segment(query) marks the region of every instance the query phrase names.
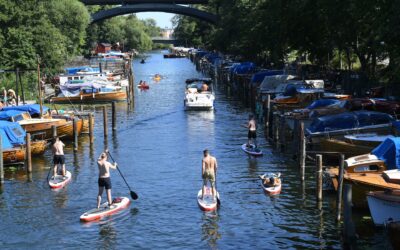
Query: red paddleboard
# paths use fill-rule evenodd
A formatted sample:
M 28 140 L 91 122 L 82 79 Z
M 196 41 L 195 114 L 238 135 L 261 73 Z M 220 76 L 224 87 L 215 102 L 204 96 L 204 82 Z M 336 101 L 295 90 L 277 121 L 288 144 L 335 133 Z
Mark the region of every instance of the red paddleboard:
M 60 175 L 57 174 L 53 179 L 53 177 L 48 181 L 49 185 L 52 189 L 57 189 L 62 188 L 67 185 L 67 184 L 71 179 L 72 176 L 71 173 L 72 172 L 66 171 L 66 176 Z
M 108 206 L 108 202 L 103 203 L 99 208 L 92 209 L 86 212 L 80 216 L 80 220 L 84 222 L 88 222 L 101 219 L 102 218 L 113 214 L 129 206 L 130 202 L 129 198 L 125 197 L 118 197 L 113 200 L 113 204 L 110 206 Z
M 210 187 L 206 187 L 205 190 L 204 197 L 205 198 L 201 199 L 202 192 L 201 188 L 198 193 L 197 200 L 199 206 L 201 210 L 206 211 L 212 211 L 217 209 L 218 208 L 216 199 L 214 202 L 212 194 L 212 190 Z M 217 196 L 219 199 L 219 194 L 217 191 Z

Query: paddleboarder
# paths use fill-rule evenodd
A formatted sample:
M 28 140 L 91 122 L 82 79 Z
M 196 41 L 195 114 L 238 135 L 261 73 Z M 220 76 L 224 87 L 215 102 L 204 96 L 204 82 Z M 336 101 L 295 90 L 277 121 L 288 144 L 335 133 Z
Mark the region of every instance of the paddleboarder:
M 206 148 L 203 152 L 204 158 L 203 156 L 202 163 L 202 175 L 203 183 L 201 199 L 205 198 L 204 197 L 205 190 L 207 183 L 207 181 L 209 181 L 212 189 L 212 193 L 214 201 L 216 200 L 216 199 L 215 178 L 217 170 L 217 162 L 216 158 L 210 155 L 208 150 Z
M 54 179 L 56 177 L 58 170 L 58 166 L 61 165 L 62 167 L 62 173 L 63 177 L 66 177 L 65 162 L 64 152 L 63 150 L 65 146 L 65 144 L 58 138 L 60 137 L 56 137 L 52 147 L 53 157 L 54 168 L 53 171 L 53 175 L 52 179 Z
M 256 136 L 257 138 L 256 129 L 257 128 L 256 121 L 254 115 L 250 114 L 249 116 L 249 120 L 246 127 L 248 128 L 248 142 L 247 146 L 250 147 L 251 143 L 252 140 L 256 149 L 257 147 Z
M 97 208 L 100 208 L 101 201 L 101 197 L 105 188 L 106 190 L 107 198 L 109 206 L 113 205 L 112 204 L 111 188 L 112 188 L 109 169 L 117 169 L 117 164 L 115 161 L 114 164 L 113 164 L 107 161 L 107 156 L 108 150 L 105 150 L 105 151 L 101 153 L 99 157 L 97 162 L 99 170 L 99 177 L 98 182 L 99 190 L 97 198 Z

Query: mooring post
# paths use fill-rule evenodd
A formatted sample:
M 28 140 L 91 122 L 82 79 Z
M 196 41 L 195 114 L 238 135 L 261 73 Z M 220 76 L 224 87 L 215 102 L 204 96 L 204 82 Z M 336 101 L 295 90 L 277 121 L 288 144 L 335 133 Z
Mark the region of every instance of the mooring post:
M 112 103 L 112 131 L 115 132 L 116 130 L 116 103 L 114 100 Z
M 337 198 L 337 213 L 336 220 L 339 221 L 341 220 L 341 216 L 342 198 L 343 188 L 344 170 L 344 155 L 342 154 L 340 154 L 340 159 L 339 168 L 338 179 Z
M 94 126 L 93 121 L 93 113 L 89 113 L 89 133 L 90 143 L 91 145 L 94 143 L 94 139 L 93 128 L 94 130 L 93 124 Z
M 301 180 L 304 181 L 305 177 L 305 168 L 306 150 L 306 140 L 304 130 L 304 123 L 302 120 L 300 123 L 300 139 L 299 158 L 299 163 L 301 175 Z
M 26 161 L 27 171 L 28 174 L 32 172 L 32 167 L 31 150 L 31 137 L 30 133 L 26 133 L 26 153 L 25 157 Z
M 73 132 L 74 142 L 73 151 L 76 152 L 78 151 L 78 135 L 77 120 L 75 117 L 73 120 Z
M 265 136 L 267 140 L 269 139 L 270 135 L 270 96 L 268 93 L 266 101 L 265 113 L 264 111 L 265 117 L 264 116 L 265 123 Z
M 107 120 L 107 107 L 105 106 L 103 106 L 103 120 L 104 134 L 105 139 L 108 135 Z
M 323 179 L 322 168 L 322 156 L 321 154 L 317 154 L 316 157 L 316 161 L 317 177 L 316 175 L 317 183 L 317 193 L 316 191 L 317 197 L 317 201 L 322 201 L 322 192 L 323 184 L 322 177 Z
M 345 184 L 344 187 L 344 245 L 348 247 L 350 249 L 354 249 L 354 246 L 356 246 L 356 237 L 355 228 L 354 224 L 352 220 L 352 185 L 350 184 Z
M 52 132 L 53 144 L 57 136 L 57 129 L 56 125 L 52 125 L 51 128 L 52 126 Z
M 0 134 L 0 187 L 4 182 L 4 176 L 3 161 L 3 157 L 2 142 L 2 138 Z

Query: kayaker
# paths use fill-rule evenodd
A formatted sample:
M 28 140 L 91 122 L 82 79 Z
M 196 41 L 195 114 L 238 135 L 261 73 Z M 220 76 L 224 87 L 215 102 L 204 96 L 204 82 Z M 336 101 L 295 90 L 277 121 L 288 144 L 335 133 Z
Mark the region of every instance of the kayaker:
M 65 158 L 63 149 L 65 145 L 59 138 L 60 137 L 56 137 L 54 142 L 52 146 L 53 158 L 54 169 L 53 170 L 53 178 L 52 176 L 53 180 L 57 174 L 58 170 L 58 166 L 61 165 L 62 167 L 62 174 L 65 178 L 66 174 L 65 167 Z
M 208 150 L 206 148 L 203 152 L 204 158 L 203 156 L 202 163 L 202 177 L 203 181 L 202 194 L 201 199 L 205 198 L 204 197 L 205 188 L 207 184 L 207 181 L 209 181 L 212 189 L 213 200 L 215 201 L 216 199 L 215 178 L 217 170 L 217 162 L 216 158 L 210 155 Z
M 98 184 L 99 190 L 97 198 L 97 208 L 100 208 L 101 201 L 101 197 L 105 188 L 106 190 L 107 198 L 109 206 L 113 205 L 112 204 L 111 188 L 112 188 L 109 169 L 115 169 L 117 168 L 117 164 L 115 161 L 114 164 L 113 164 L 107 161 L 107 156 L 108 150 L 106 150 L 102 153 L 101 153 L 99 157 L 97 162 L 99 170 L 99 175 Z
M 257 127 L 255 117 L 254 119 L 254 115 L 250 114 L 252 115 L 249 115 L 249 119 L 248 123 L 246 127 L 248 128 L 248 142 L 247 146 L 250 147 L 251 143 L 252 140 L 256 148 L 257 148 L 256 136 L 257 137 L 256 131 Z

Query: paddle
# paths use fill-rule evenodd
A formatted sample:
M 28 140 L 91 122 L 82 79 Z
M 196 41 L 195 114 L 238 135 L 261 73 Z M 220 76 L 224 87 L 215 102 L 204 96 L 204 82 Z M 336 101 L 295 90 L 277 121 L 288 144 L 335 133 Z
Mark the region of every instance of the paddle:
M 133 200 L 137 200 L 138 199 L 138 195 L 133 191 L 131 189 L 129 185 L 125 179 L 122 173 L 118 167 L 118 165 L 116 168 L 120 174 L 128 188 L 129 188 L 130 192 L 130 196 L 131 196 Z M 108 152 L 109 155 L 113 162 L 115 163 L 115 161 L 112 156 L 110 152 Z
M 219 193 L 216 194 L 217 204 L 219 206 L 221 206 L 221 202 L 217 194 Z M 217 192 L 217 175 L 215 170 L 215 186 Z

